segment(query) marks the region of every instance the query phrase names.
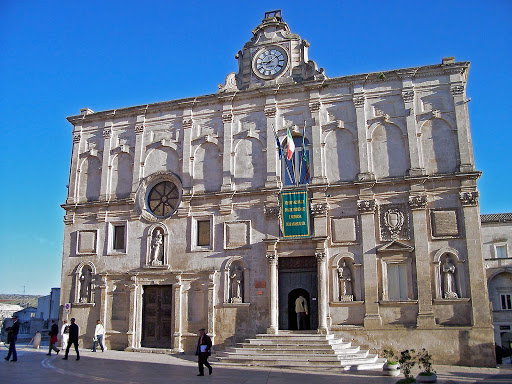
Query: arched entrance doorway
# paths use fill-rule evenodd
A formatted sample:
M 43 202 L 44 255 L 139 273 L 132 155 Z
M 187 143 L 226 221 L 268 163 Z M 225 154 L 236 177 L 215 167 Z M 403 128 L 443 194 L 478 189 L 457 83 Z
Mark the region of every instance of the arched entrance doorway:
M 288 295 L 288 330 L 299 330 L 299 320 L 297 317 L 296 308 L 296 303 L 297 299 L 301 296 L 305 299 L 305 307 L 307 310 L 307 314 L 305 317 L 304 324 L 300 328 L 302 330 L 307 330 L 311 329 L 310 324 L 310 311 L 311 305 L 309 292 L 302 288 L 298 288 L 291 291 Z

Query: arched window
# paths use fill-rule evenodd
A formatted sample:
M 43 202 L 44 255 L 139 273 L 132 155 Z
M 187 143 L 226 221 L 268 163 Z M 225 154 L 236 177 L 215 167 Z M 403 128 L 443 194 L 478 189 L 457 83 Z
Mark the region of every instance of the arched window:
M 285 186 L 309 184 L 311 176 L 311 170 L 309 141 L 301 136 L 295 136 L 293 139 L 295 145 L 295 149 L 290 159 L 287 158 L 288 139 L 284 140 L 282 145 L 283 155 L 281 162 L 282 162 L 282 181 Z

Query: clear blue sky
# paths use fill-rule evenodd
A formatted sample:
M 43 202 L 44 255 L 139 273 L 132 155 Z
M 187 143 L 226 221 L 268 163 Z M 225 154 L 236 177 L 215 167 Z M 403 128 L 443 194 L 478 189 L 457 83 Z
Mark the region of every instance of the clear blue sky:
M 509 95 L 512 88 L 512 2 L 508 0 L 469 1 L 278 1 L 80 1 L 40 1 L 2 0 L 0 4 L 0 164 L 2 212 L 0 226 L 0 293 L 20 293 L 45 294 L 60 284 L 64 211 L 60 207 L 66 198 L 71 146 L 71 126 L 65 119 L 85 107 L 98 111 L 213 93 L 228 73 L 237 70 L 236 53 L 251 36 L 251 30 L 260 23 L 266 10 L 282 9 L 284 18 L 292 30 L 311 42 L 310 57 L 332 77 L 441 63 L 442 57 L 455 56 L 456 61 L 471 61 L 468 89 L 472 133 L 477 169 L 484 172 L 479 184 L 481 213 L 512 212 L 509 150 L 512 139 L 512 129 L 507 120 L 512 111 Z

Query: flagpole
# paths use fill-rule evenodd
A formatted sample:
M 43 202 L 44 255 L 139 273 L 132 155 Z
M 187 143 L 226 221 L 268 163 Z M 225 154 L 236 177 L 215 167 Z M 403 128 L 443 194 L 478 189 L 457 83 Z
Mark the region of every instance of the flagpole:
M 272 128 L 274 133 L 279 152 L 279 158 L 281 161 L 282 163 L 283 159 L 283 151 L 277 134 L 274 128 L 273 124 L 272 123 Z M 287 162 L 286 164 L 286 159 L 284 159 L 285 164 L 285 168 L 287 172 L 290 179 L 290 181 L 294 181 L 294 178 L 292 178 Z

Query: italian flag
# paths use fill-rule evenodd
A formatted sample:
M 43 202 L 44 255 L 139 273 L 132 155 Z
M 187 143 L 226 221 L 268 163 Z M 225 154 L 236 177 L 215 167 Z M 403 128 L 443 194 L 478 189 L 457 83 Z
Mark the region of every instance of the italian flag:
M 288 126 L 287 131 L 287 160 L 291 160 L 292 157 L 295 150 L 295 145 L 290 131 Z

